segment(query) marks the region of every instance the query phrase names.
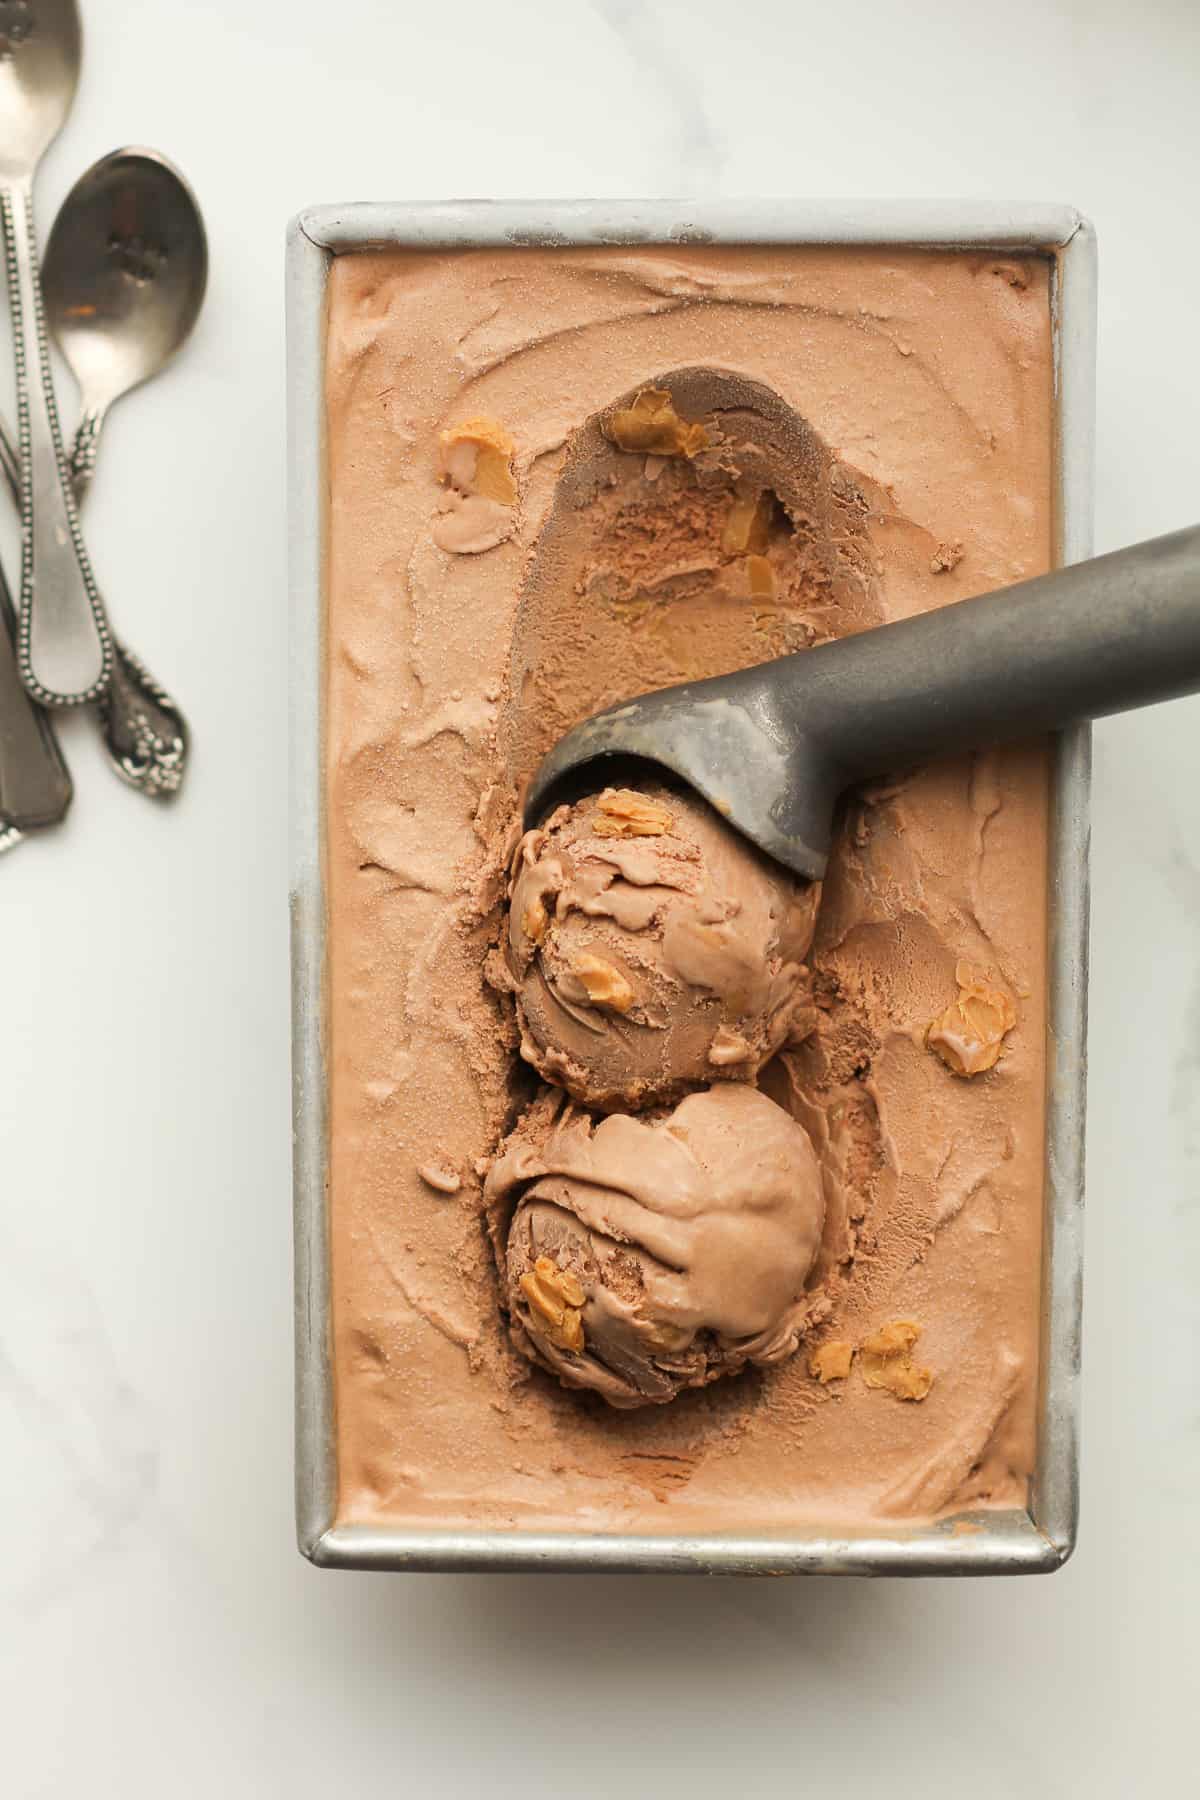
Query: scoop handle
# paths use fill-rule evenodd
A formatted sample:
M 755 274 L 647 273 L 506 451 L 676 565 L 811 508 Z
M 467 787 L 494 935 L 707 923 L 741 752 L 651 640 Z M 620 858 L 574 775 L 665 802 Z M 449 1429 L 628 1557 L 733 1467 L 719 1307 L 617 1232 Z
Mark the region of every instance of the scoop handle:
M 1100 717 L 1200 690 L 1200 527 L 1192 527 L 1010 587 L 819 647 L 800 660 L 801 681 L 793 689 L 796 730 L 820 745 L 844 783 L 932 756 L 1036 734 L 1080 720 Z

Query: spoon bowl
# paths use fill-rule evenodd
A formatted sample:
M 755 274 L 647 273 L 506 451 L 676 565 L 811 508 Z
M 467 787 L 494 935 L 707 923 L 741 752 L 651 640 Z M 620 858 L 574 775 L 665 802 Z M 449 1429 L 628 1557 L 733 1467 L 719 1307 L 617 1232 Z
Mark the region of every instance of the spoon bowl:
M 81 28 L 76 0 L 0 0 L 0 115 L 5 125 L 0 137 L 0 177 L 19 178 L 26 175 L 56 137 L 72 105 L 79 78 L 82 50 Z
M 48 323 L 80 387 L 84 417 L 95 434 L 106 410 L 119 397 L 157 374 L 181 347 L 193 329 L 203 300 L 208 270 L 207 240 L 199 208 L 187 181 L 165 157 L 143 148 L 124 148 L 95 163 L 74 186 L 57 216 L 44 257 L 42 276 Z

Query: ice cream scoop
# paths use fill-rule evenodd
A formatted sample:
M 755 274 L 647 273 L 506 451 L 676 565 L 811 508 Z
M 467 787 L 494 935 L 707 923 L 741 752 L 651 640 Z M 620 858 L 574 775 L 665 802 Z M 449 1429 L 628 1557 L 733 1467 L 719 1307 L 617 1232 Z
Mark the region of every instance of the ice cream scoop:
M 585 1105 L 604 1110 L 660 1103 L 718 1078 L 749 1081 L 790 1036 L 805 1034 L 812 1024 L 811 990 L 804 960 L 811 942 L 820 890 L 771 862 L 729 827 L 698 796 L 657 785 L 642 792 L 612 788 L 559 811 L 520 841 L 512 866 L 501 979 L 514 992 L 523 1058 Z
M 617 1408 L 664 1402 L 751 1363 L 770 1364 L 791 1354 L 824 1303 L 804 1290 L 822 1232 L 824 1205 L 819 1166 L 806 1132 L 783 1109 L 754 1088 L 723 1085 L 687 1097 L 671 1111 L 651 1118 L 614 1114 L 597 1120 L 552 1090 L 543 1090 L 502 1148 L 484 1185 L 490 1230 L 517 1347 L 572 1387 L 594 1389 Z
M 623 763 L 651 764 L 688 782 L 742 833 L 779 862 L 814 881 L 825 873 L 836 796 L 852 783 L 917 761 L 1036 733 L 1200 690 L 1200 528 L 1196 526 L 984 596 L 719 677 L 652 692 L 601 712 L 568 732 L 541 764 L 526 794 L 525 822 L 534 827 L 562 798 L 601 788 Z

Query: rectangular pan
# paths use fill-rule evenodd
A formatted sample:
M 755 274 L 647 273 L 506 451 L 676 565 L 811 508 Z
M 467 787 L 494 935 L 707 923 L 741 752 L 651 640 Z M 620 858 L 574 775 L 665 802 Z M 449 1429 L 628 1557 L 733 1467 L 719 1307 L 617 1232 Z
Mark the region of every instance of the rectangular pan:
M 328 487 L 325 438 L 326 288 L 332 257 L 366 249 L 717 243 L 745 245 L 894 245 L 1038 252 L 1051 256 L 1055 368 L 1057 561 L 1074 563 L 1091 552 L 1096 280 L 1095 237 L 1089 223 L 1069 207 L 965 202 L 722 200 L 396 203 L 316 208 L 292 221 L 287 251 L 291 644 L 291 914 L 293 1033 L 297 1528 L 301 1551 L 319 1566 L 395 1570 L 518 1570 L 775 1574 L 1012 1574 L 1050 1571 L 1063 1564 L 1075 1545 L 1078 1500 L 1078 1420 L 1086 1042 L 1090 731 L 1083 725 L 1056 738 L 1051 850 L 1048 1099 L 1038 1449 L 1029 1509 L 977 1512 L 964 1533 L 951 1518 L 930 1526 L 848 1536 L 807 1530 L 767 1537 L 724 1534 L 678 1536 L 338 1527 L 330 1313 L 327 1071 L 324 1057 L 323 670 Z

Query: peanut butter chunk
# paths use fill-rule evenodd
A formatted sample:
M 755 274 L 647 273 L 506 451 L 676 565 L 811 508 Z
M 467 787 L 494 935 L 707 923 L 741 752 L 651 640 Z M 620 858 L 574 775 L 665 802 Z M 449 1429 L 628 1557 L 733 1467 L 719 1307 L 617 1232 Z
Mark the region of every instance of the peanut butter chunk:
M 844 1380 L 850 1375 L 855 1349 L 853 1344 L 847 1341 L 830 1340 L 814 1348 L 809 1357 L 809 1373 L 824 1385 L 836 1380 Z
M 770 562 L 766 556 L 754 554 L 745 558 L 751 597 L 757 599 L 774 598 L 776 586 L 774 571 Z
M 863 1340 L 861 1347 L 864 1354 L 883 1358 L 902 1355 L 911 1350 L 921 1335 L 921 1327 L 912 1320 L 898 1320 L 884 1325 L 875 1333 Z
M 517 489 L 512 467 L 515 441 L 498 420 L 485 416 L 479 416 L 450 427 L 439 434 L 442 479 L 466 495 L 477 495 L 506 507 L 514 506 L 517 498 Z
M 607 789 L 600 795 L 591 828 L 595 836 L 616 838 L 661 836 L 670 832 L 673 824 L 673 815 L 661 804 L 635 791 L 626 789 Z
M 522 931 L 532 945 L 540 945 L 545 937 L 548 927 L 548 912 L 541 896 L 536 896 L 525 909 L 521 921 Z
M 735 495 L 722 532 L 722 550 L 729 555 L 762 555 L 767 549 L 770 527 L 775 501 L 773 493 L 767 488 L 754 496 Z
M 630 407 L 618 410 L 611 414 L 604 427 L 606 434 L 619 449 L 664 457 L 682 456 L 690 459 L 710 444 L 709 434 L 700 423 L 683 420 L 675 411 L 670 392 L 648 387 L 638 393 Z
M 1015 1003 L 1006 992 L 991 985 L 982 972 L 966 962 L 959 962 L 954 973 L 960 990 L 956 1000 L 927 1027 L 925 1043 L 955 1075 L 966 1078 L 992 1069 L 1000 1056 L 1004 1038 L 1017 1022 Z
M 923 1328 L 912 1320 L 899 1320 L 884 1325 L 859 1345 L 861 1370 L 867 1387 L 888 1391 L 896 1398 L 907 1401 L 921 1401 L 928 1395 L 934 1379 L 932 1370 L 916 1363 L 911 1354 Z
M 535 1318 L 532 1328 L 547 1341 L 561 1349 L 578 1352 L 585 1346 L 580 1312 L 586 1298 L 582 1285 L 571 1271 L 561 1269 L 550 1257 L 542 1256 L 536 1259 L 534 1269 L 521 1277 L 520 1288 Z
M 590 952 L 583 951 L 577 954 L 571 964 L 571 973 L 577 978 L 591 1004 L 605 1007 L 622 1014 L 627 1013 L 634 1004 L 635 997 L 633 989 L 622 973 L 610 962 Z

